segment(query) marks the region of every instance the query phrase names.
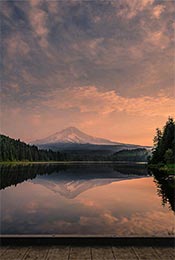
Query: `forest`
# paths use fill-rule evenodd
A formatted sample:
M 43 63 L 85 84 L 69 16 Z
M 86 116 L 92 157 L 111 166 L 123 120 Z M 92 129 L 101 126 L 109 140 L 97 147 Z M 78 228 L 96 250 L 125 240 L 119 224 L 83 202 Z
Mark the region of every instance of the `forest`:
M 0 161 L 56 161 L 65 160 L 67 156 L 63 153 L 58 152 L 60 151 L 54 152 L 51 150 L 39 150 L 36 146 L 27 144 L 23 142 L 20 141 L 20 139 L 16 140 L 11 138 L 4 135 L 0 135 Z
M 141 162 L 146 162 L 148 157 L 150 153 L 147 149 L 143 148 L 136 148 L 138 149 L 126 150 L 122 150 L 117 152 L 113 154 L 112 159 L 114 161 L 124 161 Z
M 15 140 L 9 137 L 4 135 L 0 135 L 0 161 L 4 162 L 13 161 L 35 161 L 33 162 L 40 161 L 131 161 L 135 162 L 137 161 L 146 162 L 148 155 L 148 151 L 143 148 L 128 150 L 123 150 L 113 153 L 109 153 L 109 151 L 101 150 L 80 150 L 60 151 L 62 152 L 43 149 L 38 149 L 38 147 L 34 145 L 30 145 L 20 141 L 19 139 Z
M 175 123 L 173 119 L 174 118 L 169 117 L 165 125 L 161 131 L 158 127 L 156 130 L 156 134 L 154 138 L 154 144 L 152 153 L 152 157 L 149 158 L 149 164 L 171 164 L 175 163 Z

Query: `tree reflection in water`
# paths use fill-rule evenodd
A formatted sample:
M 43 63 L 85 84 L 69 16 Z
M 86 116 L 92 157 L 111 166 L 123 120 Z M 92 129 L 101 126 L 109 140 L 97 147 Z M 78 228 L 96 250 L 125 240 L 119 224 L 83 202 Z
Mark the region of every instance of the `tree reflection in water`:
M 35 179 L 39 175 L 50 175 L 54 173 L 59 174 L 59 179 L 69 180 L 82 179 L 107 178 L 112 178 L 119 177 L 119 174 L 143 176 L 143 177 L 148 175 L 148 172 L 145 166 L 141 165 L 118 165 L 114 164 L 92 165 L 93 164 L 85 165 L 57 164 L 51 164 L 39 164 L 17 165 L 0 165 L 0 189 L 4 189 L 12 185 L 16 185 L 25 181 L 29 179 Z M 174 176 L 166 174 L 165 172 L 155 170 L 151 172 L 154 177 L 154 181 L 157 187 L 157 193 L 162 199 L 162 205 L 168 204 L 170 209 L 175 212 L 175 180 Z M 82 167 L 84 167 L 83 171 L 84 173 L 82 175 Z
M 167 174 L 167 173 L 162 171 L 154 170 L 152 173 L 154 177 L 154 182 L 156 183 L 157 189 L 157 193 L 162 199 L 162 204 L 164 207 L 167 203 L 168 204 L 170 209 L 175 212 L 175 176 Z
M 29 179 L 34 179 L 38 176 L 36 175 L 49 175 L 53 173 L 55 171 L 60 172 L 58 171 L 64 170 L 63 171 L 67 169 L 67 166 L 65 165 L 59 165 L 59 167 L 55 165 L 47 164 L 29 164 L 25 165 L 1 165 L 0 168 L 0 189 L 3 189 L 10 186 L 15 185 L 15 186 L 18 184 L 28 180 Z

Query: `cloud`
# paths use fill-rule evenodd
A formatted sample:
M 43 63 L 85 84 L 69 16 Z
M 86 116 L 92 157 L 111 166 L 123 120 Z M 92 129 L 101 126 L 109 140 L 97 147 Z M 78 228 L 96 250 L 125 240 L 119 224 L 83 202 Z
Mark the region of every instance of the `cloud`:
M 12 9 L 5 3 L 7 2 L 1 2 L 1 7 L 3 10 L 3 14 L 6 18 L 10 18 L 12 15 Z
M 144 10 L 154 3 L 154 0 L 141 0 L 143 1 L 138 0 L 134 0 L 130 1 L 131 0 L 126 0 L 122 1 L 120 0 L 119 2 L 114 2 L 114 6 L 117 3 L 117 6 L 119 3 L 120 8 L 119 12 L 117 14 L 118 16 L 123 18 L 126 19 L 131 19 Z
M 58 11 L 59 1 L 47 1 L 47 3 L 48 9 L 51 14 L 56 15 L 58 14 Z
M 172 94 L 173 81 L 172 74 L 173 52 L 171 32 L 169 30 L 173 30 L 170 21 L 172 15 L 168 7 L 168 3 L 161 4 L 166 7 L 163 12 L 162 19 L 148 19 L 153 10 L 160 9 L 159 5 L 151 1 L 123 1 L 119 2 L 113 1 L 108 3 L 104 2 L 98 5 L 98 1 L 84 3 L 80 1 L 67 2 L 43 1 L 33 1 L 18 4 L 16 0 L 12 6 L 8 5 L 4 12 L 9 8 L 15 18 L 4 19 L 3 27 L 9 32 L 3 36 L 5 44 L 4 50 L 8 49 L 16 55 L 13 61 L 10 56 L 5 55 L 4 60 L 4 67 L 11 68 L 8 72 L 7 81 L 12 81 L 12 76 L 24 86 L 23 91 L 24 93 L 29 87 L 32 92 L 30 99 L 38 97 L 54 89 L 88 85 L 94 85 L 100 89 L 114 90 L 122 96 L 153 95 L 157 95 L 161 89 L 166 89 L 168 93 Z M 122 8 L 129 5 L 131 9 L 146 10 L 137 18 L 137 22 L 130 18 L 130 26 L 120 17 L 116 16 L 116 12 L 120 12 L 120 4 Z M 25 71 L 29 76 L 28 78 L 22 77 L 20 73 L 16 73 L 16 67 L 18 71 Z M 103 14 L 103 18 L 94 23 L 94 17 L 101 17 Z M 80 29 L 79 25 L 84 26 L 83 30 Z M 24 19 L 24 13 L 28 19 Z M 164 58 L 164 63 L 160 62 Z M 29 82 L 29 77 L 33 79 Z M 146 11 L 149 6 L 149 12 Z M 89 27 L 85 28 L 87 23 Z M 15 96 L 14 100 L 18 100 Z M 18 96 L 20 99 L 20 92 Z
M 153 12 L 152 12 L 154 17 L 158 19 L 159 17 L 160 19 L 160 16 L 163 12 L 165 8 L 165 6 L 163 5 L 158 5 L 153 8 Z
M 150 31 L 151 30 L 146 30 L 146 36 L 143 42 L 143 44 L 142 49 L 145 45 L 145 47 L 155 49 L 155 51 L 157 47 L 161 49 L 162 50 L 168 47 L 171 42 L 171 40 L 167 34 L 165 29 L 163 25 L 162 28 L 158 30 L 154 30 Z
M 5 41 L 7 52 L 10 59 L 12 55 L 12 58 L 17 55 L 23 56 L 23 57 L 29 54 L 30 50 L 30 48 L 28 44 L 24 39 L 23 41 L 22 35 L 19 33 L 14 33 L 16 34 L 12 34 L 8 39 L 5 39 Z
M 20 88 L 20 87 L 17 83 L 13 82 L 7 87 L 10 88 L 13 92 L 14 90 L 17 94 L 19 92 Z
M 106 212 L 106 214 L 105 212 L 103 216 L 105 220 L 105 221 L 110 224 L 113 224 L 119 221 L 119 219 L 112 215 L 111 212 Z
M 81 113 L 86 113 L 91 112 L 96 113 L 102 115 L 106 115 L 112 113 L 116 111 L 129 113 L 134 114 L 146 115 L 157 116 L 162 115 L 166 117 L 170 115 L 175 109 L 174 99 L 166 96 L 162 94 L 156 97 L 151 97 L 147 96 L 134 98 L 128 98 L 120 96 L 114 91 L 100 91 L 94 86 L 88 86 L 84 87 L 79 87 L 71 89 L 58 90 L 54 92 L 49 101 L 44 101 L 44 104 L 49 107 L 56 109 L 63 109 L 78 108 Z
M 30 3 L 31 8 L 29 10 L 29 19 L 33 30 L 35 34 L 39 41 L 41 47 L 46 48 L 48 47 L 48 42 L 47 38 L 49 31 L 47 25 L 47 16 L 48 18 L 47 12 L 40 8 L 40 3 L 42 3 L 42 1 L 33 1 L 34 0 L 30 1 Z
M 155 211 L 149 211 L 141 213 L 137 212 L 134 215 L 134 213 L 130 216 L 121 218 L 119 222 L 121 224 L 117 227 L 117 231 L 121 234 L 119 235 L 124 236 L 129 233 L 129 235 L 150 236 L 154 234 L 154 236 L 168 236 L 170 231 L 169 228 L 171 228 L 172 224 L 173 224 L 173 218 L 170 218 L 170 227 L 168 227 L 167 226 L 167 217 L 169 217 L 169 212 Z

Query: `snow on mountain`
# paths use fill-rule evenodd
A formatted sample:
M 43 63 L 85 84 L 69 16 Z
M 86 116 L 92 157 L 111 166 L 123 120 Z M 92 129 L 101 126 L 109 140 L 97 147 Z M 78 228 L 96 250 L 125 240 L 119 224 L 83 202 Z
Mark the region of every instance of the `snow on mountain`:
M 97 138 L 90 135 L 84 133 L 78 129 L 74 127 L 69 127 L 48 137 L 34 141 L 32 143 L 37 145 L 44 144 L 61 143 L 70 144 L 68 143 L 77 144 L 88 144 L 107 145 L 115 145 L 120 143 L 110 141 L 110 140 L 105 139 L 101 138 Z

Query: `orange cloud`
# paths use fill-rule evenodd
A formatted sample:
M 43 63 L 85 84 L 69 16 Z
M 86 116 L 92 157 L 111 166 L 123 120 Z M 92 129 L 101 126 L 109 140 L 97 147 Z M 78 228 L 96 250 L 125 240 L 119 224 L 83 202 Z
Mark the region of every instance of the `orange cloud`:
M 45 105 L 52 107 L 56 109 L 61 109 L 78 108 L 82 113 L 93 112 L 102 115 L 106 115 L 116 111 L 129 113 L 132 114 L 136 114 L 154 116 L 163 116 L 167 117 L 175 110 L 175 106 L 174 99 L 169 97 L 162 94 L 156 97 L 149 97 L 149 96 L 129 98 L 120 96 L 113 90 L 109 91 L 100 91 L 94 86 L 88 86 L 84 87 L 78 87 L 73 89 L 57 90 L 54 92 L 52 97 L 50 101 L 46 101 Z
M 156 47 L 160 47 L 162 49 L 166 48 L 168 45 L 170 41 L 170 38 L 161 30 L 162 31 L 158 31 L 148 32 L 147 36 L 149 37 L 145 38 L 145 43 L 147 42 L 151 44 Z
M 120 1 L 122 5 L 122 9 L 118 12 L 118 16 L 119 16 L 126 19 L 131 19 L 137 15 L 140 12 L 147 8 L 153 4 L 154 0 L 141 0 L 143 1 L 137 0 L 131 0 L 133 1 L 127 0 L 123 0 L 125 1 Z M 115 6 L 115 2 L 114 0 L 114 4 Z
M 47 101 L 40 101 L 37 111 L 33 110 L 29 111 L 27 108 L 23 109 L 11 109 L 9 108 L 3 109 L 3 113 L 1 116 L 3 129 L 10 129 L 5 133 L 16 138 L 20 138 L 27 141 L 45 137 L 71 125 L 73 125 L 90 134 L 96 136 L 126 143 L 132 143 L 146 145 L 152 145 L 152 141 L 156 127 L 162 127 L 164 124 L 168 116 L 174 116 L 175 104 L 173 97 L 169 97 L 164 94 L 163 93 L 156 97 L 139 97 L 129 98 L 117 95 L 115 91 L 99 90 L 94 86 L 87 87 L 78 87 L 73 89 L 58 90 L 54 91 Z M 14 119 L 15 121 L 15 128 L 14 125 Z
M 153 10 L 153 16 L 157 18 L 158 19 L 164 10 L 166 8 L 162 5 L 158 5 L 154 7 Z

